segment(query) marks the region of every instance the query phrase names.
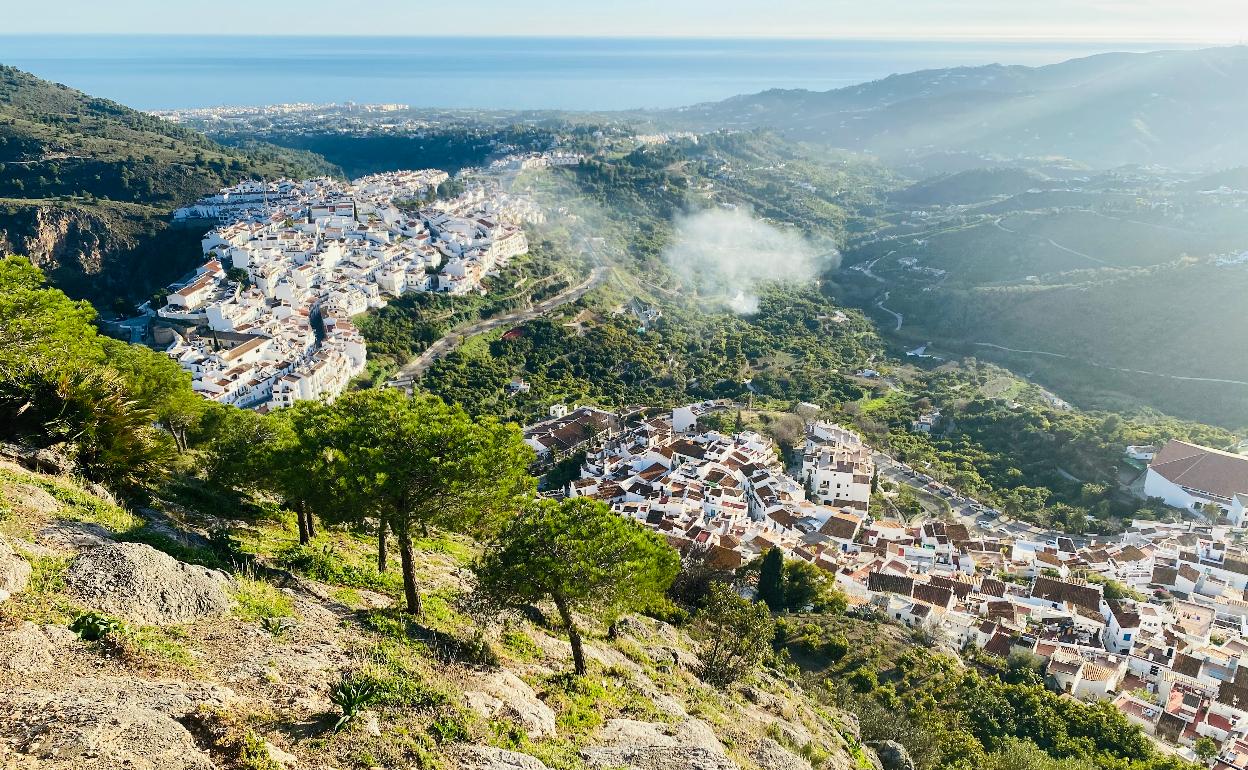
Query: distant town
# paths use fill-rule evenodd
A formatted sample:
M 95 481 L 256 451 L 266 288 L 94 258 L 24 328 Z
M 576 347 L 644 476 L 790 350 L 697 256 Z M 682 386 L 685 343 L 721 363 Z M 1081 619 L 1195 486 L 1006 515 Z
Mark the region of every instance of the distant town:
M 552 152 L 505 157 L 483 169 L 462 171 L 456 178 L 457 195 L 438 197 L 451 177 L 438 170 L 398 171 L 367 176 L 348 183 L 327 179 L 242 182 L 175 212 L 175 220 L 218 222 L 201 240 L 206 262 L 185 279 L 170 287 L 161 307 L 143 306 L 153 321 L 153 338 L 192 375 L 194 389 L 210 400 L 246 408 L 281 408 L 306 399 L 333 398 L 366 368 L 367 353 L 364 340 L 350 319 L 411 292 L 436 292 L 454 296 L 485 291 L 481 280 L 529 249 L 523 225 L 544 222 L 544 213 L 531 199 L 504 191 L 497 178 L 504 172 L 581 162 L 578 155 Z

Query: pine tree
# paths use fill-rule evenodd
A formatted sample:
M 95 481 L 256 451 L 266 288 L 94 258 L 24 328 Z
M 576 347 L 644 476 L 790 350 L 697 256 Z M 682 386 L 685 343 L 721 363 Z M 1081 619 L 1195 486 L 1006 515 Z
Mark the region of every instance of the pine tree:
M 772 548 L 765 553 L 760 571 L 757 594 L 759 599 L 765 603 L 772 611 L 780 611 L 784 606 L 783 561 L 783 552 L 778 548 Z

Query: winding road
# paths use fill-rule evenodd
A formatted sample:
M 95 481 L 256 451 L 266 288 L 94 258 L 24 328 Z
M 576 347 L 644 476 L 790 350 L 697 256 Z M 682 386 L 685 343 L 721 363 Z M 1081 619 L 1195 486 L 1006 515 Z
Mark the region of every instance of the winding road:
M 605 266 L 597 266 L 585 281 L 537 304 L 527 309 L 481 320 L 454 330 L 438 340 L 418 356 L 407 363 L 386 385 L 392 387 L 409 388 L 434 362 L 452 351 L 470 337 L 503 326 L 517 325 L 536 318 L 561 306 L 578 300 L 605 280 L 610 268 Z

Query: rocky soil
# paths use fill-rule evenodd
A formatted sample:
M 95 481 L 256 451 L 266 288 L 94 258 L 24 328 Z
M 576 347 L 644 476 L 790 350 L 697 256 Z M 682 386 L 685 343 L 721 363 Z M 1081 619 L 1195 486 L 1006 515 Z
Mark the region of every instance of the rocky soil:
M 187 563 L 142 542 L 118 542 L 144 533 L 157 544 L 176 542 L 180 555 L 201 553 L 184 545 L 203 541 L 195 531 L 178 540 L 151 538 L 153 520 L 166 535 L 183 519 L 150 510 L 134 516 L 66 479 L 32 473 L 0 463 L 0 768 L 211 770 L 462 768 L 466 770 L 677 770 L 843 770 L 880 767 L 874 753 L 858 744 L 854 719 L 813 704 L 792 684 L 768 674 L 723 693 L 695 678 L 697 645 L 676 627 L 644 617 L 625 617 L 614 640 L 600 632 L 588 639 L 592 673 L 582 681 L 569 677 L 570 650 L 558 633 L 528 619 L 480 625 L 456 606 L 462 585 L 453 548 L 432 545 L 421 562 L 430 605 L 423 625 L 404 625 L 385 582 L 372 588 L 327 584 L 265 566 L 263 573 L 235 574 Z M 340 711 L 330 700 L 336 685 L 350 677 L 368 677 L 380 694 L 338 733 L 332 729 Z M 99 641 L 85 641 L 68 626 L 88 609 L 119 619 L 126 629 Z M 367 559 L 369 542 L 335 535 L 335 553 Z M 275 528 L 254 534 L 258 542 L 292 540 L 295 533 Z

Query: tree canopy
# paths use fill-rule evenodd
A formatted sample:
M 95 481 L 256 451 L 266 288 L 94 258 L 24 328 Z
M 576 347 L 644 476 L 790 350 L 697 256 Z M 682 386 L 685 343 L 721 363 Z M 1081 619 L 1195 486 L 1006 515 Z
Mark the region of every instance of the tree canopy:
M 641 608 L 664 593 L 675 578 L 680 562 L 678 554 L 658 535 L 609 510 L 604 503 L 586 498 L 574 498 L 561 501 L 538 500 L 509 522 L 479 560 L 476 570 L 482 592 L 505 606 L 521 606 L 544 600 L 553 600 L 571 642 L 576 673 L 582 676 L 586 670 L 581 638 L 573 613 L 602 617 L 609 613 Z

